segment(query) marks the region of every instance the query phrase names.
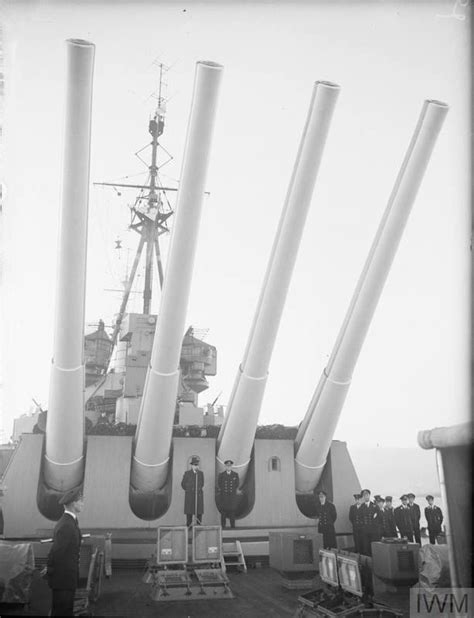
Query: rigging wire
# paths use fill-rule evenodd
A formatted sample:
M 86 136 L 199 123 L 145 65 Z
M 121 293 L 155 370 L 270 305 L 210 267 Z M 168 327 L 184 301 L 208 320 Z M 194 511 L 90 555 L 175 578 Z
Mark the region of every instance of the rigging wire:
M 117 267 L 115 265 L 116 258 L 112 258 L 110 251 L 113 242 L 112 238 L 113 234 L 107 235 L 105 231 L 112 232 L 110 222 L 112 220 L 112 208 L 110 200 L 103 200 L 103 193 L 100 194 L 101 207 L 97 209 L 93 207 L 92 210 L 97 216 L 98 225 L 97 227 L 102 239 L 102 246 L 105 252 L 106 267 L 107 273 L 114 281 L 114 286 L 121 287 L 122 285 L 122 275 L 118 273 Z M 115 212 L 116 208 L 113 208 L 113 212 Z M 116 236 L 116 230 L 113 230 Z
M 129 174 L 113 179 L 110 181 L 111 183 L 120 181 L 121 180 L 132 178 L 134 178 L 138 176 L 142 176 L 147 173 L 145 170 L 142 171 L 135 174 Z

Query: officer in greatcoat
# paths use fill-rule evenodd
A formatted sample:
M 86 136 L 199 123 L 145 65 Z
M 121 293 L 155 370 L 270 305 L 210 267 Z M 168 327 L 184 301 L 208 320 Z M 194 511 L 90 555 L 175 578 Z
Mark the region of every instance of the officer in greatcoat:
M 420 524 L 421 513 L 419 505 L 414 502 L 415 496 L 412 492 L 408 494 L 408 506 L 413 526 L 414 536 L 415 542 L 421 545 L 421 541 Z
M 410 511 L 408 505 L 408 496 L 404 493 L 400 498 L 402 504 L 394 509 L 394 515 L 395 523 L 400 533 L 400 537 L 406 537 L 408 541 L 413 542 L 413 526 L 412 519 L 410 515 Z
M 361 491 L 363 502 L 361 506 L 362 511 L 361 516 L 362 516 L 361 535 L 361 553 L 368 556 L 371 556 L 371 544 L 374 533 L 374 521 L 376 514 L 376 509 L 375 505 L 371 500 L 371 490 L 365 489 Z
M 428 502 L 428 506 L 424 510 L 426 520 L 427 520 L 429 536 L 429 541 L 431 544 L 435 544 L 437 539 L 437 535 L 441 533 L 442 529 L 443 515 L 441 508 L 434 504 L 434 497 L 431 495 L 427 495 L 426 499 Z
M 316 504 L 316 517 L 318 520 L 318 532 L 322 533 L 323 537 L 323 545 L 324 549 L 337 548 L 335 529 L 334 524 L 337 518 L 337 514 L 335 505 L 327 500 L 327 495 L 325 491 L 322 490 L 318 492 L 318 500 Z
M 52 546 L 47 559 L 47 579 L 52 592 L 52 605 L 51 616 L 73 616 L 75 592 L 78 584 L 80 549 L 82 535 L 76 518 L 83 508 L 83 498 L 80 489 L 74 489 L 69 491 L 60 499 L 59 503 L 64 506 L 64 513 L 55 525 Z
M 191 459 L 191 469 L 184 472 L 181 485 L 185 492 L 184 512 L 186 515 L 186 524 L 189 528 L 193 523 L 193 516 L 195 524 L 200 525 L 202 520 L 203 508 L 203 497 L 204 473 L 199 468 L 200 459 L 194 455 Z
M 354 504 L 350 506 L 349 515 L 349 519 L 352 525 L 353 530 L 354 546 L 356 553 L 361 553 L 362 545 L 361 530 L 363 521 L 361 508 L 362 504 L 362 496 L 359 492 L 353 495 L 355 500 Z
M 384 536 L 390 538 L 394 538 L 398 536 L 397 529 L 395 523 L 394 514 L 394 510 L 392 502 L 393 499 L 392 496 L 385 496 L 385 525 Z
M 240 494 L 239 487 L 240 482 L 238 473 L 233 470 L 232 471 L 233 461 L 229 459 L 224 462 L 226 469 L 218 475 L 217 487 L 218 487 L 219 504 L 221 513 L 221 524 L 224 529 L 228 518 L 229 519 L 231 528 L 235 528 L 235 513 L 237 508 L 238 494 Z

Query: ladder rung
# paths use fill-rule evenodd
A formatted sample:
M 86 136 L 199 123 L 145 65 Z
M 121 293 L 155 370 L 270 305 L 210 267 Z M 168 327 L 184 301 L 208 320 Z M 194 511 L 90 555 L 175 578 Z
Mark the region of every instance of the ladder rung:
M 223 560 L 223 567 L 234 566 L 242 568 L 245 573 L 247 572 L 247 569 L 244 556 L 241 545 L 239 541 L 235 541 L 230 543 L 223 543 L 223 554 L 222 552 Z

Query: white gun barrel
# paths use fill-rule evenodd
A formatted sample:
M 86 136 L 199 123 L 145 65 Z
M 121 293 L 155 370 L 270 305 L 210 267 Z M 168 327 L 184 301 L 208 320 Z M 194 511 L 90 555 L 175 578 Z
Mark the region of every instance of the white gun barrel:
M 194 89 L 177 201 L 176 212 L 155 334 L 150 365 L 147 374 L 136 433 L 131 475 L 131 484 L 137 490 L 147 492 L 159 489 L 166 483 L 179 378 L 179 366 L 200 220 L 219 88 L 223 67 L 213 62 L 197 62 Z
M 266 383 L 269 365 L 299 247 L 331 120 L 340 89 L 337 85 L 327 82 L 315 82 L 306 122 L 267 269 L 242 363 L 237 374 L 224 425 L 221 429 L 218 441 L 217 468 L 221 470 L 226 459 L 231 459 L 240 476 L 241 484 L 245 480 Z
M 46 428 L 46 447 L 44 467 L 44 477 L 48 487 L 64 492 L 82 482 L 83 468 L 84 417 L 84 323 L 86 272 L 87 234 L 89 191 L 92 86 L 95 46 L 87 41 L 71 39 L 67 42 L 67 87 L 60 225 L 53 354 Z
M 328 364 L 321 378 L 296 438 L 296 488 L 298 492 L 310 492 L 316 487 L 322 473 L 344 401 L 351 382 L 352 374 L 394 258 L 410 212 L 448 109 L 445 103 L 430 100 L 425 102 L 414 134 L 374 240 Z

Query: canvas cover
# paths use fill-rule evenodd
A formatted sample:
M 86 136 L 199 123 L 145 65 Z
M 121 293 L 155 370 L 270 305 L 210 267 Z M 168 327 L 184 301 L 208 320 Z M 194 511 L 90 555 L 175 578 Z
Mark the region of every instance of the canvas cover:
M 429 544 L 420 548 L 419 555 L 419 566 L 420 564 L 419 581 L 420 587 L 431 589 L 434 588 L 448 588 L 450 584 L 448 545 L 433 545 Z
M 0 541 L 0 603 L 28 603 L 30 599 L 31 585 L 35 568 L 34 555 L 31 543 L 14 544 L 2 541 Z

